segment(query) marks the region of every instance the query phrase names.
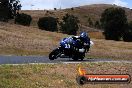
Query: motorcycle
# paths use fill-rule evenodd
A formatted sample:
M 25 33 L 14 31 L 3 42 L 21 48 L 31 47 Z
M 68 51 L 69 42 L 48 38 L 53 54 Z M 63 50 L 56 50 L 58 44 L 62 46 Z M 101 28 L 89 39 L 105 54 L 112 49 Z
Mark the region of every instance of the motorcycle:
M 77 40 L 72 40 L 72 44 L 70 44 L 64 41 L 68 38 L 64 38 L 64 39 L 60 41 L 60 46 L 52 51 L 49 55 L 49 59 L 52 60 L 57 59 L 59 56 L 61 58 L 63 56 L 68 56 L 66 57 L 71 58 L 76 61 L 79 60 L 83 60 L 85 56 L 85 53 L 89 51 L 90 46 L 94 44 L 93 43 L 91 40 L 90 43 L 89 48 L 86 48 L 89 46 L 84 45 L 81 41 Z

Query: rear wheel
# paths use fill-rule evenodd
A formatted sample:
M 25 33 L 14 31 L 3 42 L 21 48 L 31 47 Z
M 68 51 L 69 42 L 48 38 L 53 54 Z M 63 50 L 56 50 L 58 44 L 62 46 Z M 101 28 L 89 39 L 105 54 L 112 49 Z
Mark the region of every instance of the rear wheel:
M 57 59 L 60 55 L 60 50 L 58 48 L 54 50 L 49 54 L 49 59 L 52 60 Z

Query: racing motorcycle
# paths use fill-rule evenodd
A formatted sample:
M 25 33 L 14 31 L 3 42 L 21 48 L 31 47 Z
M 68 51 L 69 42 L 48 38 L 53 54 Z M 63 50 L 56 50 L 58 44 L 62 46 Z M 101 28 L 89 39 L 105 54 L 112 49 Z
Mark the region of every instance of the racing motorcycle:
M 83 60 L 85 56 L 85 53 L 89 51 L 90 46 L 94 44 L 92 43 L 94 42 L 90 41 L 90 45 L 88 46 L 84 45 L 80 40 L 72 40 L 72 44 L 70 44 L 64 41 L 67 39 L 65 37 L 64 39 L 60 41 L 60 46 L 52 51 L 49 55 L 49 59 L 52 60 L 57 59 L 59 56 L 61 58 L 63 56 L 67 56 L 68 58 L 72 58 L 72 59 L 77 61 L 78 60 Z

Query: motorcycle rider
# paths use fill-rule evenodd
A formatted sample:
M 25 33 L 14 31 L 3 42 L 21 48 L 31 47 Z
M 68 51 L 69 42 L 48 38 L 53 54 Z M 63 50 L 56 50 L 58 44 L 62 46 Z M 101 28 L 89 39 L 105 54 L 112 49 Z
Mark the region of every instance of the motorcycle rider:
M 79 35 L 81 36 L 72 36 L 65 38 L 64 42 L 65 42 L 69 45 L 68 48 L 70 47 L 70 50 L 72 47 L 73 50 L 78 51 L 79 51 L 79 48 L 81 47 L 77 47 L 75 44 L 75 41 L 78 41 L 80 44 L 80 46 L 85 46 L 86 49 L 87 47 L 87 52 L 89 50 L 90 46 L 90 39 L 87 33 L 85 32 L 83 32 Z M 80 50 L 81 50 L 81 49 L 80 48 Z
M 75 40 L 77 40 L 81 42 L 82 46 L 86 46 L 84 47 L 88 50 L 86 51 L 89 51 L 90 45 L 90 39 L 88 35 L 89 34 L 85 32 L 81 32 L 80 36 L 76 37 L 77 36 L 74 36 Z

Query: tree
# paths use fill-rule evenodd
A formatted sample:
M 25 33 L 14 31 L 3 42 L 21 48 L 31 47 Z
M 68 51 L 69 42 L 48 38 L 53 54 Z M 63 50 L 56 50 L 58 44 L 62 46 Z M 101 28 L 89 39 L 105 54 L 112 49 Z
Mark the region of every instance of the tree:
M 121 38 L 126 27 L 127 22 L 127 18 L 125 14 L 125 10 L 124 10 L 121 8 L 117 8 L 111 7 L 113 8 L 109 8 L 105 10 L 102 14 L 101 19 L 100 19 L 102 27 L 104 30 L 104 34 L 106 39 L 115 40 L 120 40 L 120 38 Z
M 19 0 L 9 0 L 9 5 L 10 17 L 13 18 L 14 18 L 19 11 L 20 9 L 21 11 L 21 7 L 22 7 Z
M 54 8 L 55 12 L 57 9 L 58 8 Z
M 71 10 L 73 11 L 74 9 L 72 6 Z
M 0 21 L 7 21 L 9 12 L 8 5 L 8 0 L 0 0 Z
M 79 22 L 78 18 L 72 15 L 66 14 L 63 18 L 63 22 L 60 23 L 61 29 L 62 32 L 70 35 L 76 35 L 79 28 L 78 23 Z
M 97 28 L 102 28 L 100 26 L 100 22 L 98 21 L 96 21 L 94 26 Z
M 18 13 L 21 8 L 22 7 L 19 0 L 0 0 L 1 4 L 0 2 L 0 20 L 4 20 L 13 19 L 16 15 L 17 11 Z
M 93 26 L 93 22 L 89 16 L 88 21 L 88 23 L 91 28 Z
M 41 17 L 43 18 L 39 18 L 38 25 L 39 28 L 43 30 L 52 31 L 57 31 L 57 19 L 53 17 Z

